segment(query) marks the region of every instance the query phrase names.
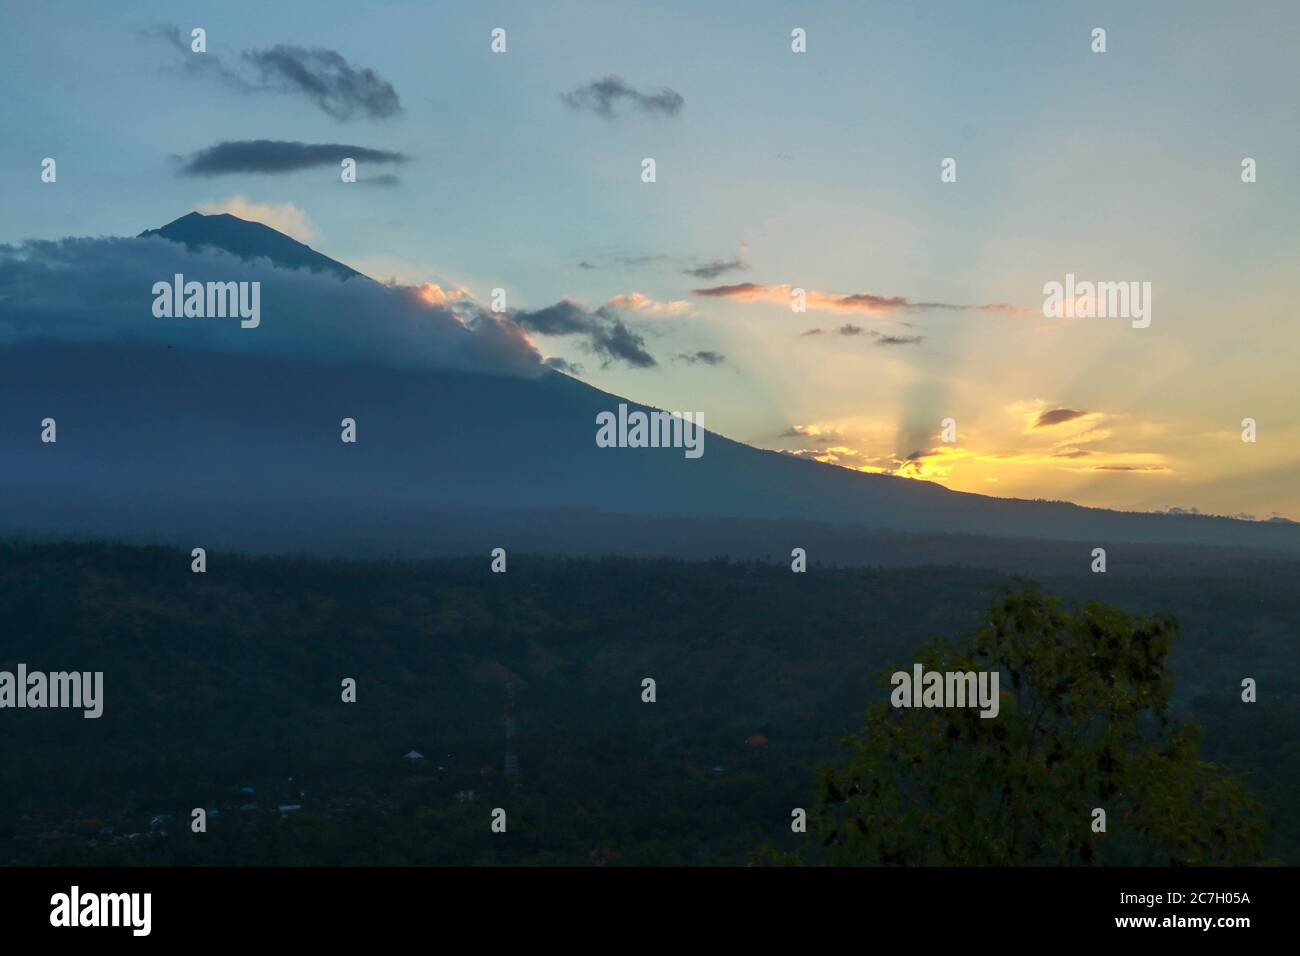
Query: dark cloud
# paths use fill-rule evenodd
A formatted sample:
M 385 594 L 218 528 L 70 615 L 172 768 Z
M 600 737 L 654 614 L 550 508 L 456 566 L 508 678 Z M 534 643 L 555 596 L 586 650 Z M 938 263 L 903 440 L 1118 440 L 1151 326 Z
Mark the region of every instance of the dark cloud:
M 881 333 L 874 330 L 868 330 L 853 323 L 847 323 L 829 331 L 821 328 L 813 328 L 800 333 L 800 337 L 819 336 L 829 334 L 837 335 L 843 337 L 854 337 L 862 335 L 866 335 L 874 339 L 877 347 L 897 346 L 923 343 L 925 337 L 920 335 L 902 336 Z
M 509 314 L 511 319 L 522 328 L 547 336 L 582 335 L 588 349 L 602 358 L 604 367 L 616 361 L 640 368 L 654 367 L 658 363 L 646 349 L 644 338 L 632 330 L 610 310 L 602 309 L 592 313 L 574 301 L 567 299 L 548 307 L 537 310 L 517 310 Z
M 656 113 L 672 116 L 677 114 L 684 105 L 684 97 L 675 91 L 666 87 L 653 94 L 641 93 L 616 76 L 610 75 L 599 80 L 593 81 L 562 95 L 563 101 L 571 108 L 577 110 L 588 110 L 606 118 L 613 118 L 616 114 L 616 107 L 625 104 L 645 113 Z
M 682 353 L 677 356 L 677 360 L 693 364 L 704 364 L 717 367 L 725 362 L 725 356 L 715 351 L 705 350 L 692 353 Z
M 210 176 L 232 173 L 282 173 L 320 166 L 338 166 L 344 158 L 352 158 L 359 163 L 394 164 L 408 161 L 403 154 L 353 145 L 337 144 L 315 144 L 292 141 L 246 140 L 222 142 L 194 153 L 183 163 L 182 172 L 187 175 Z M 370 182 L 377 185 L 387 185 L 397 182 L 390 174 L 386 183 L 378 182 L 385 177 L 373 177 Z M 359 170 L 358 183 L 365 180 L 364 170 Z
M 935 303 L 910 304 L 906 298 L 897 296 L 884 296 L 868 293 L 855 293 L 837 297 L 836 304 L 849 309 L 860 308 L 865 311 L 888 311 L 904 307 L 923 308 L 956 308 Z
M 639 256 L 616 255 L 597 255 L 589 259 L 585 259 L 578 263 L 579 268 L 590 270 L 613 268 L 639 268 L 669 259 L 666 254 L 648 254 Z
M 768 287 L 753 283 L 739 283 L 691 290 L 692 294 L 703 296 L 720 298 L 742 296 L 749 294 L 764 294 L 768 291 Z
M 352 65 L 336 50 L 280 44 L 268 49 L 243 51 L 233 66 L 212 50 L 202 54 L 192 52 L 188 38 L 175 26 L 162 26 L 146 32 L 150 36 L 161 37 L 184 55 L 183 65 L 193 74 L 216 77 L 242 93 L 279 92 L 305 97 L 333 119 L 348 120 L 358 117 L 384 119 L 401 113 L 400 100 L 394 86 L 369 68 Z
M 386 118 L 401 112 L 400 101 L 394 87 L 369 68 L 352 66 L 338 51 L 319 48 L 306 48 L 282 44 L 268 50 L 243 52 L 243 59 L 253 66 L 264 86 L 303 94 L 312 100 L 324 112 L 336 119 L 345 120 L 361 115 L 370 118 Z
M 543 335 L 562 336 L 587 332 L 596 320 L 594 316 L 578 304 L 570 300 L 564 300 L 551 306 L 539 310 L 527 311 L 520 310 L 512 313 L 513 320 L 523 327 Z
M 592 332 L 591 346 L 596 353 L 606 357 L 607 361 L 619 360 L 635 367 L 644 368 L 657 366 L 656 360 L 646 351 L 644 338 L 631 330 L 620 320 L 614 320 L 610 325 L 599 327 Z
M 734 271 L 747 271 L 750 267 L 736 256 L 728 260 L 717 259 L 700 266 L 683 270 L 684 274 L 701 279 L 713 279 L 720 275 Z
M 1080 418 L 1088 413 L 1083 410 L 1061 408 L 1047 411 L 1041 413 L 1035 423 L 1034 428 L 1043 428 L 1060 424 Z

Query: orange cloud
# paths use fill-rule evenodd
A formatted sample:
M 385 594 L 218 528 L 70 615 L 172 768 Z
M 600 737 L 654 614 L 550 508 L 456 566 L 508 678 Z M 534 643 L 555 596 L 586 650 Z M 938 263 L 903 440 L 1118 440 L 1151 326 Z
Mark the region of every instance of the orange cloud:
M 415 288 L 421 300 L 431 305 L 446 305 L 451 302 L 467 298 L 469 293 L 463 289 L 444 290 L 441 286 L 435 283 L 424 283 Z
M 678 300 L 665 302 L 656 300 L 637 291 L 615 296 L 605 303 L 602 309 L 612 309 L 636 312 L 651 315 L 681 315 L 691 312 L 691 303 L 684 300 Z
M 914 302 L 902 296 L 885 296 L 872 293 L 837 293 L 806 289 L 802 291 L 806 308 L 818 311 L 875 316 L 887 316 L 899 312 L 917 312 L 942 310 L 984 311 L 1018 315 L 1033 314 L 1034 310 L 1003 303 L 967 305 L 933 302 Z M 690 290 L 695 295 L 714 298 L 725 298 L 744 303 L 767 302 L 789 306 L 795 297 L 796 286 L 785 284 L 771 286 L 752 283 L 738 283 Z

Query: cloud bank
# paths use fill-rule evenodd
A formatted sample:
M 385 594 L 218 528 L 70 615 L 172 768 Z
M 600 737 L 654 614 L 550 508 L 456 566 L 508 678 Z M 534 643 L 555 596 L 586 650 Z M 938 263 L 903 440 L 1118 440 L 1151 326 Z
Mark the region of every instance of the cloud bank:
M 463 298 L 432 297 L 419 288 L 366 281 L 343 282 L 326 274 L 276 268 L 263 259 L 248 263 L 219 249 L 192 250 L 158 236 L 142 238 L 75 238 L 0 246 L 0 345 L 35 339 L 102 342 L 150 342 L 260 356 L 335 363 L 365 362 L 404 368 L 435 368 L 532 377 L 544 373 L 543 358 L 522 327 Z M 171 279 L 178 272 L 188 281 L 259 281 L 261 285 L 261 323 L 257 328 L 243 329 L 236 318 L 154 318 L 152 284 Z

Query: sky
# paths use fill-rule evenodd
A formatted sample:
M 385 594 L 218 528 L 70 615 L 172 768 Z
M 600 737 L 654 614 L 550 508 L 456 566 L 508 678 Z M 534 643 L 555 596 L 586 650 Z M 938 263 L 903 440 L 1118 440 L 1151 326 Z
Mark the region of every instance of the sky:
M 1002 497 L 1063 499 L 1100 507 L 1300 518 L 1297 300 L 1300 296 L 1300 57 L 1300 6 L 1290 2 L 1184 3 L 313 3 L 44 2 L 7 6 L 1 40 L 0 243 L 137 234 L 197 209 L 261 220 L 374 277 L 487 304 L 498 287 L 536 347 L 598 388 L 666 409 L 701 412 L 710 430 L 765 448 Z M 1044 317 L 1045 283 L 1079 280 L 1151 282 L 1151 325 L 1136 329 L 1126 317 Z M 360 158 L 356 184 L 340 181 L 337 146 Z M 42 158 L 57 159 L 57 182 L 41 182 Z M 189 50 L 194 27 L 206 30 L 207 53 Z M 492 52 L 492 29 L 505 29 L 506 52 Z M 806 53 L 791 51 L 793 29 L 806 31 Z M 791 309 L 792 288 L 805 289 L 806 312 Z M 1256 442 L 1241 441 L 1244 418 L 1257 422 Z M 1256 182 L 1241 181 L 1244 158 L 1255 159 Z M 1106 29 L 1106 52 L 1094 52 L 1093 29 Z M 655 182 L 642 181 L 643 159 L 655 159 Z M 956 160 L 956 181 L 940 178 L 946 158 Z

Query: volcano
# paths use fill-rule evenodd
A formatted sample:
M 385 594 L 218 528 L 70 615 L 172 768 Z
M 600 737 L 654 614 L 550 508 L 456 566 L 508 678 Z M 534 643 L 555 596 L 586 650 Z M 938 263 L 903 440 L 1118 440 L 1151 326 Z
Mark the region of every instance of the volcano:
M 159 343 L 123 339 L 75 341 L 29 337 L 0 348 L 0 376 L 8 394 L 0 414 L 0 527 L 9 532 L 137 539 L 251 551 L 415 555 L 512 547 L 560 553 L 636 553 L 782 557 L 809 541 L 837 542 L 841 561 L 887 562 L 910 534 L 935 544 L 925 552 L 977 562 L 989 541 L 1002 556 L 1016 553 L 1015 540 L 1066 543 L 1086 568 L 1091 547 L 1212 546 L 1300 554 L 1300 527 L 1291 522 L 1253 522 L 1206 516 L 1127 513 L 1054 502 L 1005 499 L 955 492 L 926 481 L 862 473 L 749 446 L 706 431 L 705 454 L 691 459 L 677 449 L 598 446 L 598 418 L 621 407 L 656 411 L 547 368 L 530 377 L 432 368 L 396 368 L 363 359 L 327 365 L 304 356 L 258 353 L 259 330 L 234 330 L 248 346 L 235 353 L 207 347 L 206 340 Z M 193 213 L 138 238 L 162 237 L 195 249 L 215 247 L 265 271 L 267 285 L 286 270 L 306 270 L 346 284 L 371 279 L 260 223 Z M 36 425 L 48 417 L 58 420 L 58 443 L 41 443 Z M 340 440 L 343 420 L 353 420 L 356 442 Z

